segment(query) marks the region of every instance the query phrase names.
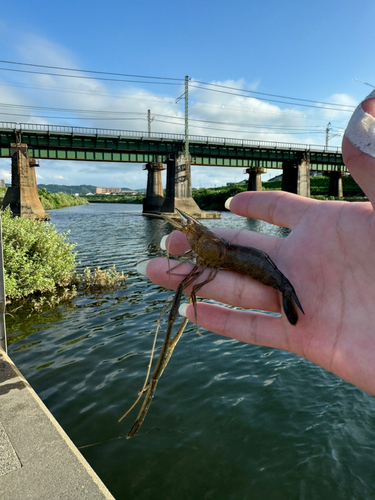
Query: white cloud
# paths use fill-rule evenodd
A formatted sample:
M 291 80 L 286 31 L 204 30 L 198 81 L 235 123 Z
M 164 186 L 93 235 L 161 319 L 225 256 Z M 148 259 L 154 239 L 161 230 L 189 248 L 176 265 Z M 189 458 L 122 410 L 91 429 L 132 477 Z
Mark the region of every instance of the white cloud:
M 0 175 L 1 179 L 2 179 L 9 183 L 11 180 L 11 174 L 10 170 L 0 169 Z
M 164 94 L 149 87 L 121 82 L 112 83 L 94 79 L 61 78 L 56 76 L 19 73 L 4 77 L 0 84 L 1 103 L 57 108 L 47 113 L 40 109 L 23 109 L 24 116 L 12 116 L 21 110 L 0 107 L 0 120 L 4 121 L 55 124 L 124 130 L 133 130 L 147 131 L 147 110 L 151 110 L 153 132 L 184 134 L 184 99 L 176 104 L 175 99 L 184 92 L 184 86 L 169 87 Z M 240 92 L 217 88 L 230 93 L 212 92 L 196 87 L 193 79 L 189 91 L 189 134 L 197 135 L 307 144 L 325 144 L 325 127 L 328 122 L 338 131 L 346 125 L 351 114 L 316 108 L 285 107 L 275 102 L 267 102 L 258 97 L 242 97 Z M 73 185 L 80 184 L 115 187 L 145 188 L 147 176 L 141 165 L 110 163 L 52 161 L 40 160 L 40 173 L 38 179 L 43 178 L 44 184 L 68 181 Z M 18 55 L 26 62 L 79 69 L 80 65 L 75 56 L 63 47 L 41 37 L 28 33 L 16 38 Z M 197 167 L 192 168 L 192 185 L 206 187 L 242 180 L 247 175 L 240 169 Z M 256 90 L 260 87 L 259 78 L 250 83 L 241 79 L 211 82 L 220 85 L 244 90 Z M 352 98 L 345 94 L 335 94 L 326 101 L 341 104 L 355 105 Z M 329 145 L 339 145 L 341 136 L 337 135 Z M 35 72 L 52 72 L 52 70 L 34 68 Z

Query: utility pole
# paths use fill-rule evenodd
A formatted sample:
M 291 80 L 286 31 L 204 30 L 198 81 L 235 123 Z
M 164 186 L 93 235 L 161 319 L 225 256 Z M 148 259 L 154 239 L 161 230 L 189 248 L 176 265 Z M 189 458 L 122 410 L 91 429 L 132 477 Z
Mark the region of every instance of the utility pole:
M 177 98 L 175 102 L 179 102 L 183 97 L 185 100 L 185 140 L 184 138 L 185 146 L 185 156 L 186 166 L 189 162 L 189 145 L 188 114 L 188 103 L 189 77 L 185 75 L 185 91 L 181 96 Z
M 154 119 L 154 117 L 151 118 L 151 112 L 152 111 L 148 110 L 148 137 L 151 137 L 151 123 Z
M 186 165 L 188 165 L 189 161 L 189 141 L 188 132 L 189 134 L 188 127 L 188 91 L 189 87 L 188 84 L 189 80 L 188 76 L 185 76 L 185 157 Z
M 328 147 L 329 133 L 332 129 L 330 121 L 327 125 L 327 127 L 325 131 L 326 133 L 326 139 L 325 144 L 326 148 Z

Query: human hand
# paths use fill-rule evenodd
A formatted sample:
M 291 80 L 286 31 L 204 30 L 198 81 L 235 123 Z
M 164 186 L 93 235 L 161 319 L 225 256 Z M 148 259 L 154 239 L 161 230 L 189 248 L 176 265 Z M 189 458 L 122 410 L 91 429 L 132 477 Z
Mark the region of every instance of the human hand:
M 375 157 L 361 151 L 344 136 L 342 149 L 345 162 L 351 173 L 370 199 L 369 203 L 353 203 L 333 201 L 317 201 L 284 192 L 247 192 L 236 195 L 230 202 L 230 210 L 237 215 L 258 219 L 292 229 L 286 239 L 240 230 L 221 230 L 216 232 L 236 244 L 255 247 L 266 252 L 285 276 L 291 280 L 306 315 L 299 314 L 299 322 L 293 327 L 284 316 L 274 316 L 252 311 L 235 310 L 213 304 L 197 303 L 197 321 L 200 326 L 214 332 L 246 342 L 288 350 L 304 357 L 369 392 L 375 395 L 375 273 L 375 218 L 373 208 L 375 200 Z M 229 271 L 220 271 L 214 281 L 200 289 L 199 295 L 230 305 L 281 313 L 282 309 L 280 293 L 255 281 L 249 277 Z M 167 274 L 168 265 L 165 259 L 154 259 L 147 264 L 147 276 L 157 284 L 175 289 L 183 277 Z M 171 254 L 179 254 L 189 248 L 185 235 L 174 231 L 168 238 L 166 245 Z M 362 104 L 362 109 L 375 117 L 375 98 L 370 98 Z M 195 322 L 194 308 L 191 304 L 186 310 L 186 317 Z M 178 273 L 189 272 L 190 266 L 184 265 L 179 268 Z

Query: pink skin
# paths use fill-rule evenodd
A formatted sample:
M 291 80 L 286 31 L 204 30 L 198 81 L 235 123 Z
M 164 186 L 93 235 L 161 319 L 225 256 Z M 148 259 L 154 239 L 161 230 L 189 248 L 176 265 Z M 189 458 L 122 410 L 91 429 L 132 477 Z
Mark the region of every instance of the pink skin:
M 260 219 L 292 230 L 287 238 L 268 236 L 244 230 L 221 230 L 217 232 L 235 243 L 256 247 L 266 252 L 292 283 L 306 315 L 300 313 L 297 326 L 290 325 L 284 314 L 278 317 L 250 311 L 240 311 L 212 304 L 199 303 L 197 307 L 197 319 L 200 326 L 216 333 L 246 342 L 288 350 L 304 357 L 359 387 L 375 395 L 375 218 L 373 209 L 375 201 L 375 159 L 359 151 L 348 139 L 344 138 L 342 148 L 345 163 L 355 179 L 365 192 L 371 203 L 352 203 L 332 201 L 320 202 L 284 192 L 247 192 L 236 195 L 231 201 L 230 210 L 240 216 Z M 229 271 L 220 271 L 215 280 L 201 289 L 200 295 L 229 305 L 278 312 L 282 311 L 280 293 L 245 276 Z M 167 259 L 153 259 L 147 266 L 147 276 L 158 285 L 175 289 L 183 277 L 167 274 Z M 185 235 L 176 231 L 168 237 L 166 244 L 171 254 L 178 254 L 189 248 Z M 375 99 L 371 98 L 362 104 L 363 110 L 375 116 Z M 194 322 L 194 311 L 191 305 L 185 311 L 190 321 Z M 192 267 L 186 263 L 175 272 L 186 273 Z

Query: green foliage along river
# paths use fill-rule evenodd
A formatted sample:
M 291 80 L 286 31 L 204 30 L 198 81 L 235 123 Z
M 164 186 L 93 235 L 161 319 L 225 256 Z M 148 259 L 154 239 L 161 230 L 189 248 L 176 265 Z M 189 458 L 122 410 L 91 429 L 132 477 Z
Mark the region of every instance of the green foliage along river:
M 83 197 L 71 195 L 63 192 L 51 193 L 44 188 L 38 190 L 38 194 L 44 209 L 47 210 L 72 206 L 88 204 L 87 199 Z M 0 204 L 1 204 L 6 193 L 6 189 L 0 187 Z
M 224 209 L 224 204 L 227 199 L 232 196 L 247 189 L 247 184 L 234 184 L 236 185 L 225 186 L 214 188 L 209 188 L 193 189 L 192 196 L 202 210 L 220 211 Z M 85 197 L 90 203 L 112 203 L 141 204 L 145 194 L 109 195 L 100 194 L 102 195 L 93 195 Z M 310 180 L 311 190 L 311 197 L 321 199 L 335 199 L 328 197 L 329 185 L 329 177 L 312 177 Z M 364 200 L 364 195 L 362 191 L 351 176 L 343 177 L 343 190 L 344 198 L 351 201 Z M 263 182 L 263 190 L 281 190 L 281 180 Z
M 136 272 L 135 266 L 138 261 L 158 254 L 158 240 L 171 229 L 158 220 L 126 215 L 125 211 L 140 214 L 141 206 L 105 205 L 94 204 L 51 211 L 51 220 L 60 231 L 70 230 L 70 241 L 76 243 L 81 269 L 86 266 L 108 268 L 114 264 L 129 275 L 125 285 L 117 291 L 81 296 L 55 309 L 28 314 L 24 309 L 7 316 L 9 354 L 95 470 L 118 500 L 132 499 L 143 500 L 157 499 L 272 500 L 346 500 L 375 498 L 374 460 L 375 436 L 375 398 L 354 387 L 303 359 L 284 351 L 248 345 L 204 331 L 198 336 L 193 325 L 188 326 L 160 381 L 149 414 L 137 435 L 128 441 L 125 437 L 136 415 L 136 410 L 119 424 L 118 419 L 134 401 L 144 381 L 156 327 L 167 293 Z M 287 231 L 259 221 L 247 220 L 223 211 L 222 219 L 204 221 L 210 227 L 235 227 L 285 236 Z M 166 326 L 163 321 L 157 347 L 158 354 Z

